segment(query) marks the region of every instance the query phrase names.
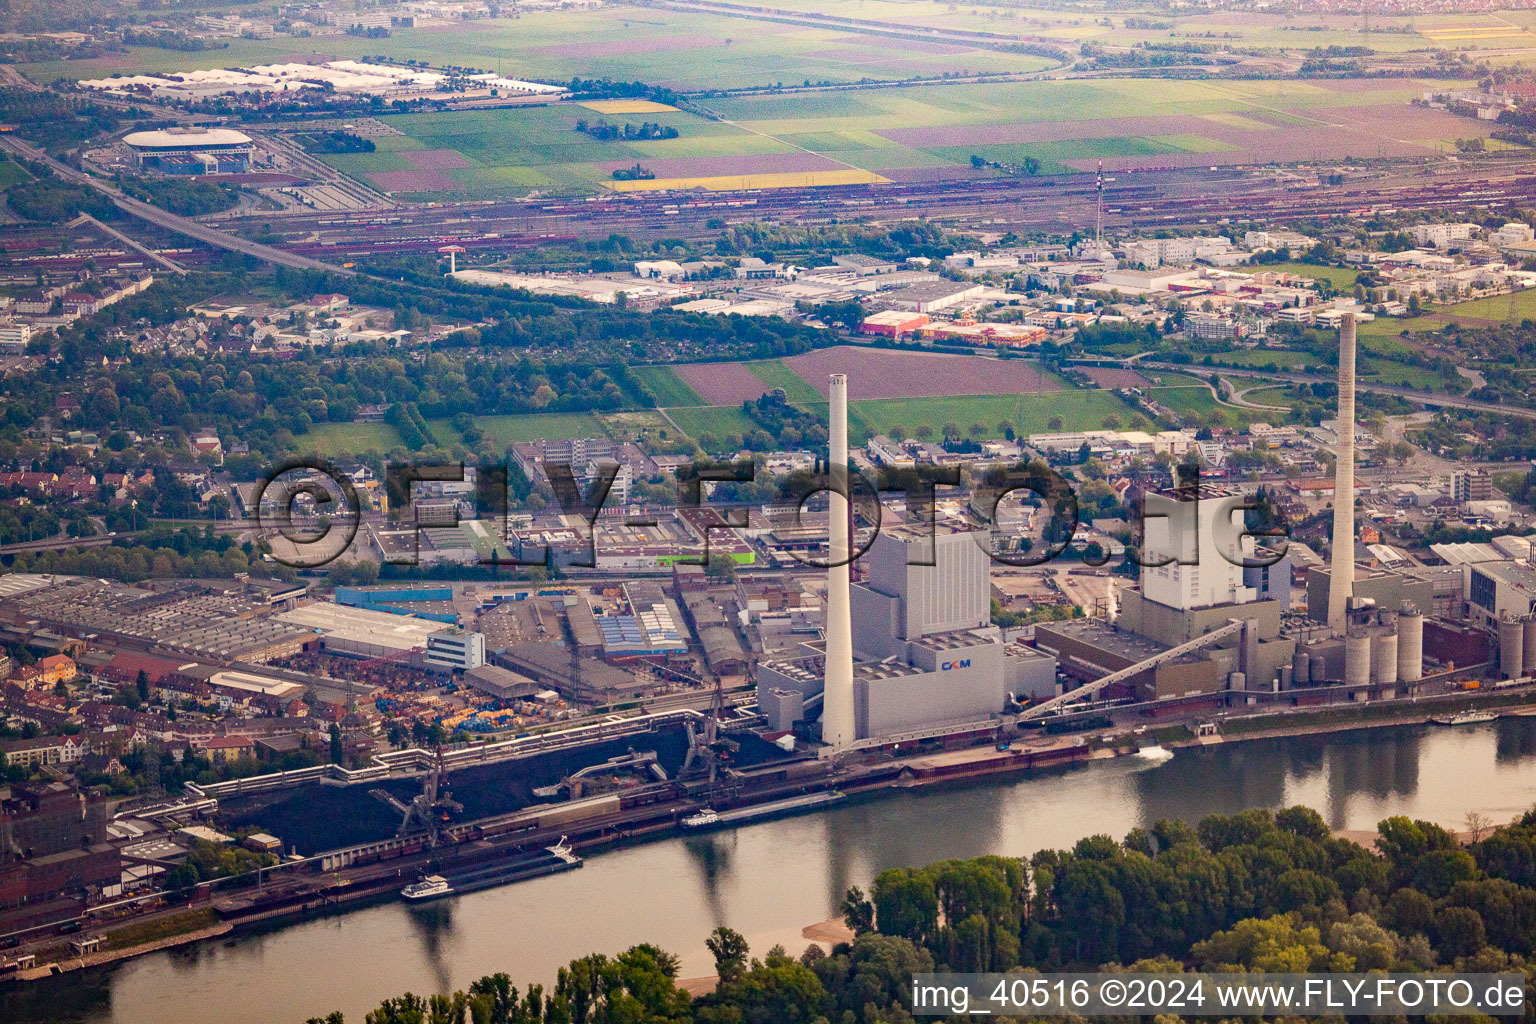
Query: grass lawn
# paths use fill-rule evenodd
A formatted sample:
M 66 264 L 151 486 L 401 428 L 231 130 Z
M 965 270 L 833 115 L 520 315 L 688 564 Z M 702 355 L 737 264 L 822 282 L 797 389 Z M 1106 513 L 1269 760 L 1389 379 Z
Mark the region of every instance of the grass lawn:
M 1291 386 L 1281 386 L 1252 391 L 1244 395 L 1245 400 L 1257 404 L 1281 406 L 1293 408 L 1298 404 L 1299 396 L 1295 388 Z
M 32 177 L 18 164 L 13 160 L 0 161 L 0 190 L 28 180 Z
M 1466 390 L 1468 385 L 1464 379 L 1458 377 L 1454 382 L 1449 382 L 1432 370 L 1379 358 L 1366 358 L 1361 360 L 1358 368 L 1360 379 L 1373 383 L 1407 387 L 1415 390 L 1460 393 Z
M 307 433 L 296 438 L 294 444 L 300 451 L 332 456 L 342 453 L 386 452 L 403 444 L 401 437 L 392 425 L 383 422 L 319 423 Z
M 1359 276 L 1357 271 L 1343 268 L 1296 262 L 1273 264 L 1254 264 L 1251 268 L 1254 272 L 1269 271 L 1287 272 L 1301 276 L 1328 281 L 1339 291 L 1353 289 Z
M 704 447 L 712 451 L 734 449 L 737 445 L 727 445 L 723 443 L 728 436 L 738 442 L 743 435 L 759 428 L 756 423 L 738 407 L 695 406 L 665 409 L 667 415 L 696 442 L 705 434 L 712 435 L 716 443 Z
M 1296 351 L 1263 349 L 1242 349 L 1230 352 L 1217 354 L 1212 357 L 1214 364 L 1245 368 L 1263 368 L 1271 366 L 1286 370 L 1304 367 L 1315 361 L 1309 353 Z
M 1435 312 L 1451 317 L 1462 317 L 1501 322 L 1516 322 L 1529 318 L 1536 318 L 1536 289 L 1528 289 L 1509 295 L 1502 295 L 1446 305 L 1432 307 Z
M 771 387 L 783 388 L 790 403 L 806 409 L 826 405 L 826 400 L 802 377 L 778 359 L 746 363 L 747 367 L 751 373 L 765 384 Z
M 660 407 L 685 406 L 695 406 L 704 404 L 703 400 L 670 366 L 660 365 L 632 367 L 634 374 L 653 392 Z
M 1170 387 L 1150 389 L 1147 396 L 1162 405 L 1166 406 L 1182 416 L 1196 415 L 1202 418 L 1207 425 L 1220 425 L 1235 426 L 1257 421 L 1262 422 L 1272 421 L 1277 414 L 1258 410 L 1244 410 L 1221 405 L 1206 386 L 1192 387 Z

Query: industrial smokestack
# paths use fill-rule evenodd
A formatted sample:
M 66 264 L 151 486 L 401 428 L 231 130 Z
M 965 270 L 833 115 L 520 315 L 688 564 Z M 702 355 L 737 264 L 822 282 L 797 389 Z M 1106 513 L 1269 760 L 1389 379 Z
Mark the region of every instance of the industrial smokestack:
M 1341 317 L 1338 386 L 1338 437 L 1334 500 L 1334 510 L 1328 618 L 1329 625 L 1335 634 L 1342 634 L 1345 630 L 1349 600 L 1353 593 L 1354 571 L 1354 459 L 1356 326 L 1352 312 L 1344 312 Z
M 845 374 L 831 374 L 830 379 L 829 431 L 829 475 L 830 479 L 828 599 L 826 617 L 826 643 L 822 741 L 833 747 L 843 747 L 855 740 L 850 582 L 851 527 L 848 498 L 847 387 Z

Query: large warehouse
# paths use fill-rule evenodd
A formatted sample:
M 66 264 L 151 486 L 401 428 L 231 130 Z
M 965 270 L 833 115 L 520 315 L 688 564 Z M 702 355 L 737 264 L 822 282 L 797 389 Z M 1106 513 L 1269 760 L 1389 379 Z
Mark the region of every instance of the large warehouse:
M 253 145 L 250 137 L 236 130 L 223 128 L 169 128 L 130 133 L 123 140 L 133 154 L 135 163 L 139 168 L 174 175 L 231 174 L 247 173 L 250 168 Z

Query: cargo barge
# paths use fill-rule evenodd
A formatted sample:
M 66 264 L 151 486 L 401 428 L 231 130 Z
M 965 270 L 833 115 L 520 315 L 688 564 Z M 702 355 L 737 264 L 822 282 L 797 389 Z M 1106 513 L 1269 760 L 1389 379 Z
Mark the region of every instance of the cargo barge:
M 428 876 L 401 889 L 400 896 L 409 902 L 422 902 L 447 896 L 467 893 L 582 867 L 582 862 L 563 836 L 557 843 L 541 851 L 473 870 Z
M 763 820 L 823 809 L 844 802 L 846 795 L 835 789 L 724 811 L 716 811 L 707 807 L 680 820 L 681 828 L 692 831 L 733 827 Z

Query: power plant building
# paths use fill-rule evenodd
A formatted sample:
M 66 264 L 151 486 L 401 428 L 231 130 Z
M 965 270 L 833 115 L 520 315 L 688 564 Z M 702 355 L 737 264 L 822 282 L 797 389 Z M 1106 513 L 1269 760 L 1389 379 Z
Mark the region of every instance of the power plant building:
M 987 722 L 1006 709 L 1012 696 L 1051 696 L 1055 691 L 1056 661 L 1046 653 L 1003 643 L 1001 631 L 990 623 L 990 556 L 968 531 L 945 531 L 941 524 L 931 536 L 926 529 L 899 526 L 883 529 L 859 563 L 867 570 L 866 582 L 850 586 L 853 649 L 857 658 L 853 676 L 855 738 L 868 740 L 948 726 Z M 787 662 L 764 661 L 758 665 L 759 705 L 775 729 L 787 729 L 812 714 L 821 700 L 822 674 L 815 670 L 817 645 L 808 644 L 806 658 Z

